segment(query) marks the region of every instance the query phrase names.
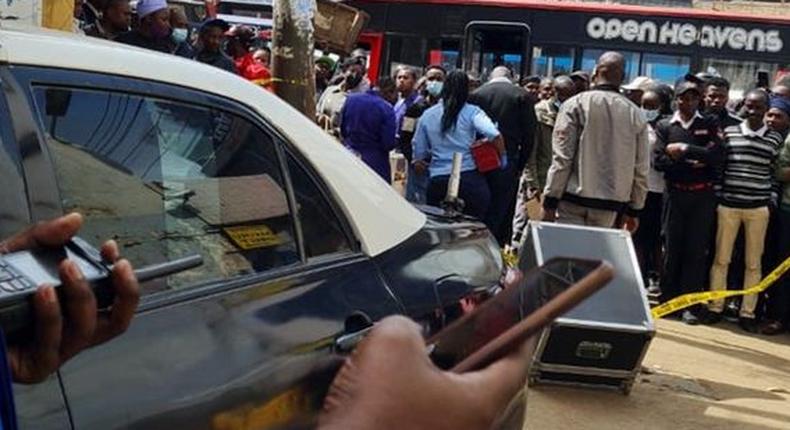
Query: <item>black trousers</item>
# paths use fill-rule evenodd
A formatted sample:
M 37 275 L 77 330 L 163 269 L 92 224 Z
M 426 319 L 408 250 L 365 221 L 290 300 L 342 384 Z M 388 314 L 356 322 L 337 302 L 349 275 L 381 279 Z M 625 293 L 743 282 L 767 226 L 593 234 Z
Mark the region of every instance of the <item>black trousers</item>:
M 464 206 L 463 213 L 484 220 L 490 205 L 491 195 L 485 177 L 477 171 L 472 171 L 462 172 L 459 187 L 458 197 L 464 201 Z M 449 175 L 445 175 L 431 178 L 427 190 L 427 204 L 433 206 L 440 206 L 446 195 L 449 179 Z M 490 225 L 486 224 L 491 229 Z
M 685 293 L 707 290 L 705 283 L 710 268 L 708 256 L 716 217 L 717 200 L 713 191 L 682 191 L 670 188 L 665 194 L 664 217 L 664 230 L 666 237 L 666 254 L 664 260 L 664 272 L 661 283 L 662 300 L 668 300 Z
M 786 325 L 790 323 L 790 275 L 786 274 L 778 281 L 767 290 L 767 318 L 779 321 Z M 779 258 L 776 264 L 781 264 L 782 261 L 790 256 L 790 211 L 779 209 L 778 216 L 779 233 L 777 238 L 773 239 L 780 246 Z M 775 267 L 773 265 L 766 269 L 771 270 Z
M 503 169 L 490 172 L 485 175 L 491 195 L 491 199 L 489 208 L 485 217 L 485 222 L 489 227 L 499 243 L 502 246 L 509 242 L 512 232 L 512 222 L 514 215 L 518 188 L 519 174 L 514 164 L 510 163 Z
M 662 219 L 664 200 L 664 193 L 649 192 L 647 195 L 644 208 L 639 217 L 639 227 L 634 236 L 633 239 L 639 260 L 640 267 L 644 279 L 647 281 L 649 273 L 658 273 L 662 270 L 659 266 L 659 258 L 661 254 Z

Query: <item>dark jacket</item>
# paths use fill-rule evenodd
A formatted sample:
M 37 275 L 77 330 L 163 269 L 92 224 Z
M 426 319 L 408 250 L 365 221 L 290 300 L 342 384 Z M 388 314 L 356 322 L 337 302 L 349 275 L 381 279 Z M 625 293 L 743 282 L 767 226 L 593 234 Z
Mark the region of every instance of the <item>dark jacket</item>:
M 691 185 L 713 183 L 719 179 L 725 155 L 718 122 L 714 117 L 697 115 L 689 128 L 684 128 L 675 117 L 666 118 L 659 121 L 656 128 L 656 145 L 653 156 L 655 169 L 663 172 L 668 185 Z M 688 151 L 681 158 L 674 160 L 666 152 L 666 146 L 672 143 L 685 143 L 689 145 Z M 703 163 L 704 167 L 694 167 L 695 162 Z
M 210 52 L 203 50 L 198 52 L 197 52 L 194 59 L 199 62 L 213 66 L 227 71 L 231 73 L 238 74 L 238 71 L 234 62 L 232 59 L 221 52 Z
M 504 138 L 508 160 L 514 163 L 519 172 L 525 167 L 533 146 L 535 129 L 537 122 L 533 102 L 526 90 L 514 84 L 504 81 L 493 81 L 487 83 L 470 95 L 469 102 L 482 108 L 486 113 L 497 125 Z
M 132 30 L 117 36 L 114 40 L 117 42 L 129 45 L 135 46 L 168 54 L 172 53 L 174 45 L 170 38 L 158 39 L 150 39 L 135 30 Z

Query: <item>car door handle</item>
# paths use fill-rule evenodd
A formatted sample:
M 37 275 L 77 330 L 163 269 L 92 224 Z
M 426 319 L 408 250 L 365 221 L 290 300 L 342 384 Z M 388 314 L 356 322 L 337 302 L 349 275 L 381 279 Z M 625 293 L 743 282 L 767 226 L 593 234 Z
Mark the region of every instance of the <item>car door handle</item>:
M 341 353 L 348 353 L 352 351 L 373 328 L 375 326 L 371 325 L 367 327 L 352 333 L 346 333 L 338 337 L 335 341 L 335 351 Z

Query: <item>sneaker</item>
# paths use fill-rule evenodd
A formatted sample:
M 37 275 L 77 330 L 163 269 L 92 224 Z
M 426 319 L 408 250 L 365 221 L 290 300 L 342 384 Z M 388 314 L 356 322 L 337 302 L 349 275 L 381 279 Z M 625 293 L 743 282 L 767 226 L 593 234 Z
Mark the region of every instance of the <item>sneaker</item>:
M 722 314 L 719 312 L 706 311 L 701 319 L 701 323 L 705 325 L 714 325 L 722 321 Z
M 682 317 L 682 322 L 688 325 L 697 325 L 699 324 L 699 320 L 697 316 L 692 312 L 689 310 L 687 310 L 683 312 Z
M 758 333 L 758 326 L 754 318 L 748 318 L 740 317 L 739 320 L 738 325 L 745 331 L 749 333 Z

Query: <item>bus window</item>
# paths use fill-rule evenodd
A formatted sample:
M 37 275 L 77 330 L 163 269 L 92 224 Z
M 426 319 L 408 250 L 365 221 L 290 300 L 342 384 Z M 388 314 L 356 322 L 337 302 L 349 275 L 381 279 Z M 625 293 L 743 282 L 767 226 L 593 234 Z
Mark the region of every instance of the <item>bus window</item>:
M 758 71 L 768 71 L 771 77 L 772 83 L 778 72 L 787 68 L 787 63 L 780 64 L 751 61 L 743 61 L 713 58 L 703 58 L 701 70 L 709 72 L 724 77 L 730 81 L 731 85 L 731 94 L 736 97 L 742 94 L 749 89 L 755 86 L 757 79 L 756 75 Z
M 629 82 L 639 75 L 640 54 L 637 52 L 618 50 L 625 57 L 626 63 L 626 71 L 625 82 Z M 598 49 L 584 49 L 582 57 L 581 69 L 585 71 L 592 72 L 596 64 L 599 57 L 608 50 Z
M 446 39 L 440 41 L 440 49 L 430 49 L 427 65 L 439 65 L 449 72 L 459 67 L 460 51 L 461 40 Z
M 415 36 L 387 36 L 389 70 L 384 70 L 391 76 L 393 76 L 398 66 L 405 65 L 413 67 L 420 71 L 425 66 L 426 50 L 426 41 L 424 38 Z
M 569 47 L 534 47 L 531 74 L 542 76 L 555 76 L 559 74 L 568 74 L 573 71 L 574 53 L 574 49 Z
M 518 80 L 528 71 L 529 43 L 529 29 L 526 25 L 518 23 L 484 22 L 471 22 L 466 29 L 466 48 L 463 58 L 464 70 L 478 75 L 482 81 L 488 80 L 488 76 L 495 67 L 505 66 L 511 69 L 514 79 Z
M 686 56 L 644 53 L 642 57 L 642 70 L 641 75 L 647 76 L 656 81 L 666 84 L 673 85 L 677 78 L 686 75 L 690 70 L 690 57 Z

